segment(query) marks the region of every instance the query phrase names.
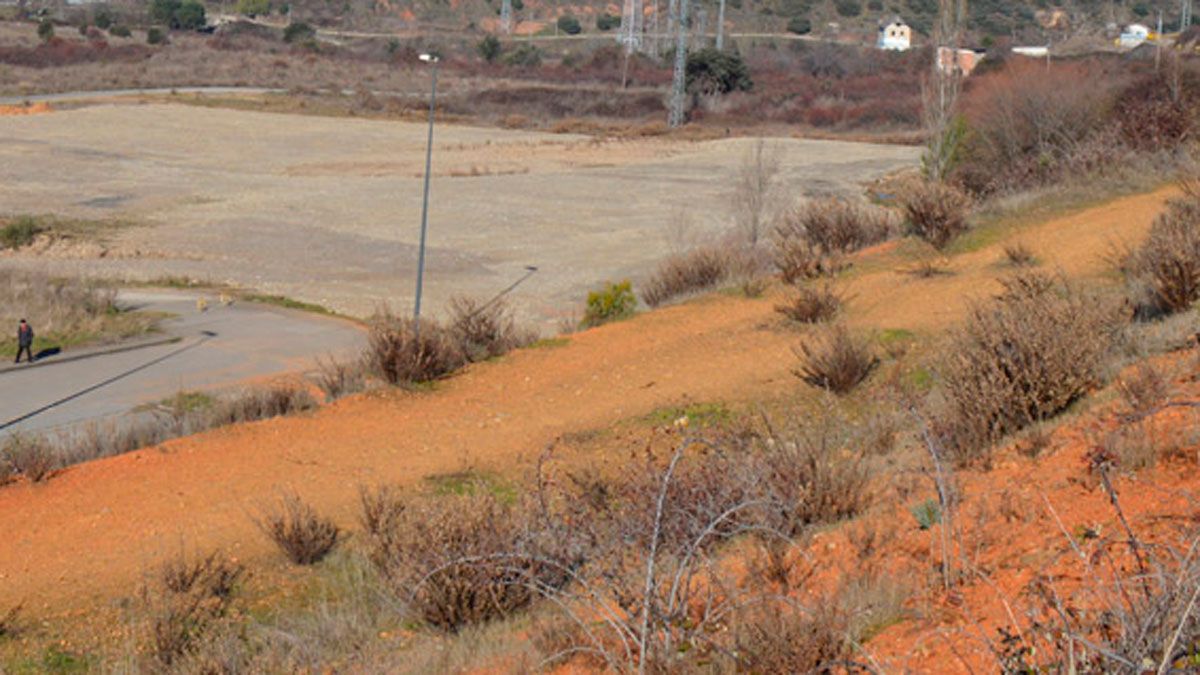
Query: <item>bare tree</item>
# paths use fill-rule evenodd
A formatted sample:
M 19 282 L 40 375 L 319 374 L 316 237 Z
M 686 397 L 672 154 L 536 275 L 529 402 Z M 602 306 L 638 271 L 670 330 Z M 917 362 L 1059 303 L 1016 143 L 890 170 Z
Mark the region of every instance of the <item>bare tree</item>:
M 738 227 L 746 243 L 752 247 L 756 246 L 769 220 L 776 196 L 776 184 L 781 168 L 780 154 L 777 148 L 769 146 L 760 138 L 746 155 L 740 168 L 735 184 L 732 202 Z
M 963 73 L 958 61 L 958 51 L 966 18 L 966 0 L 939 0 L 938 24 L 935 30 L 935 48 L 931 78 L 925 83 L 923 119 L 929 138 L 923 161 L 923 168 L 927 178 L 934 181 L 942 181 L 952 168 L 962 136 L 962 127 L 956 123 L 957 102 L 961 87 Z M 948 51 L 949 63 L 943 62 L 943 54 Z

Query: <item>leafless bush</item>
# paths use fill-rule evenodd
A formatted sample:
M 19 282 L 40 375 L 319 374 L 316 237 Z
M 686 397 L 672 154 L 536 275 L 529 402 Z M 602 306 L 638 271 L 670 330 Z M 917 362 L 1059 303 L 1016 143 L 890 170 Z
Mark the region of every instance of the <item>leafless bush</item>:
M 372 370 L 388 383 L 394 385 L 409 385 L 432 381 L 446 376 L 464 365 L 467 361 L 451 331 L 435 321 L 425 319 L 420 324 L 419 330 L 412 319 L 398 317 L 384 310 L 372 320 L 368 337 L 366 360 Z
M 1022 637 L 1006 635 L 998 659 L 1012 672 L 1050 672 L 1073 668 L 1077 672 L 1101 672 L 1133 675 L 1148 672 L 1194 672 L 1197 646 L 1200 640 L 1200 539 L 1191 526 L 1184 530 L 1186 548 L 1166 542 L 1149 542 L 1134 528 L 1124 510 L 1113 479 L 1115 457 L 1105 447 L 1091 453 L 1088 460 L 1120 524 L 1113 533 L 1071 544 L 1084 567 L 1079 576 L 1081 584 L 1063 593 L 1050 577 L 1038 576 L 1025 592 L 1036 601 L 1030 613 L 1030 630 Z
M 848 636 L 848 618 L 841 608 L 833 604 L 821 603 L 808 612 L 785 603 L 772 603 L 743 611 L 734 624 L 733 645 L 739 672 L 767 673 L 802 672 L 834 672 L 833 665 L 843 659 L 849 651 Z
M 966 195 L 958 189 L 943 183 L 925 181 L 909 188 L 903 198 L 903 204 L 907 223 L 908 231 L 926 241 L 940 252 L 953 240 L 968 229 L 967 219 L 970 203 Z
M 1130 254 L 1124 265 L 1132 278 L 1148 288 L 1153 306 L 1143 309 L 1143 314 L 1177 313 L 1187 310 L 1200 296 L 1200 194 L 1185 194 L 1185 197 L 1170 201 L 1164 212 L 1157 217 L 1145 242 Z
M 841 266 L 841 259 L 846 254 L 888 239 L 896 232 L 895 217 L 886 209 L 835 198 L 809 201 L 781 217 L 774 231 L 775 262 L 787 284 L 836 272 Z
M 1170 394 L 1170 384 L 1162 372 L 1151 364 L 1144 363 L 1138 365 L 1132 372 L 1118 379 L 1116 386 L 1132 417 L 1136 419 L 1141 419 L 1151 414 L 1160 407 Z
M 265 514 L 257 524 L 270 537 L 293 563 L 300 565 L 311 565 L 325 558 L 333 549 L 339 539 L 340 529 L 333 521 L 318 514 L 314 508 L 293 492 L 286 492 L 281 496 L 279 508 Z
M 820 246 L 823 250 L 842 253 L 852 252 L 884 241 L 896 234 L 898 224 L 892 211 L 888 209 L 835 197 L 809 200 L 786 217 L 788 231 L 801 231 L 804 238 Z
M 553 543 L 542 540 L 530 525 L 529 514 L 518 507 L 506 506 L 485 489 L 467 495 L 448 495 L 405 503 L 394 491 L 362 492 L 362 521 L 367 530 L 367 555 L 398 597 L 411 606 L 415 614 L 434 627 L 449 631 L 505 617 L 528 606 L 542 592 L 549 593 L 566 583 L 572 562 L 558 558 Z
M 5 443 L 0 455 L 11 468 L 33 482 L 40 482 L 49 477 L 54 470 L 58 468 L 59 461 L 52 447 L 42 438 L 30 435 L 20 434 L 11 434 Z
M 878 358 L 874 355 L 867 339 L 853 335 L 845 326 L 837 325 L 825 331 L 816 337 L 802 342 L 797 354 L 801 361 L 799 368 L 793 371 L 795 375 L 811 385 L 825 389 L 840 395 L 848 393 L 869 376 L 878 363 Z
M 819 245 L 777 228 L 774 249 L 774 261 L 781 274 L 783 282 L 789 284 L 833 275 L 843 268 L 841 256 L 828 252 Z
M 336 400 L 344 396 L 362 391 L 366 386 L 366 377 L 361 362 L 357 361 L 345 362 L 331 358 L 327 360 L 318 359 L 315 380 L 317 387 L 324 393 L 327 403 Z
M 472 363 L 502 355 L 531 341 L 527 335 L 523 335 L 517 328 L 508 305 L 503 299 L 497 299 L 488 304 L 482 304 L 473 299 L 461 296 L 451 299 L 449 304 L 450 318 L 448 328 L 463 355 Z
M 644 302 L 651 307 L 656 307 L 672 299 L 688 294 L 710 289 L 723 281 L 729 273 L 730 259 L 726 253 L 715 247 L 704 247 L 681 253 L 673 254 L 661 262 L 652 276 L 642 285 L 641 296 Z
M 147 583 L 141 594 L 142 604 L 146 617 L 147 649 L 155 670 L 171 670 L 197 652 L 215 626 L 225 619 L 231 606 L 236 585 L 245 570 L 241 566 L 215 555 L 193 560 L 182 557 L 164 564 L 157 584 Z
M 832 320 L 840 310 L 844 302 L 844 298 L 832 288 L 831 284 L 825 283 L 818 286 L 805 286 L 799 287 L 792 291 L 784 303 L 776 305 L 775 310 L 792 321 L 803 323 L 818 323 Z
M 1014 267 L 1027 267 L 1036 264 L 1036 259 L 1032 251 L 1024 243 L 1019 242 L 1005 245 L 1004 250 L 1005 257 L 1009 264 Z
M 964 327 L 954 335 L 942 367 L 942 407 L 933 424 L 947 449 L 960 464 L 987 457 L 987 448 L 1005 435 L 1056 415 L 1102 381 L 1125 319 L 1113 303 L 1088 295 L 1046 276 L 1028 272 L 1007 281 L 1005 292 L 993 301 L 973 309 Z

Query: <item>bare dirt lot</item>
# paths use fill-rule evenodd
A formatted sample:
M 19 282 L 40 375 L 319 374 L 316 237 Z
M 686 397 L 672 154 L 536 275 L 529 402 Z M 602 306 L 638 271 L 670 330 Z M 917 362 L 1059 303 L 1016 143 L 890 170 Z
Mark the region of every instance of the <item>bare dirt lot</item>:
M 165 104 L 96 106 L 48 114 L 6 118 L 0 125 L 0 203 L 12 213 L 51 213 L 136 223 L 112 236 L 105 248 L 80 255 L 63 252 L 10 256 L 5 264 L 135 280 L 179 276 L 238 285 L 318 303 L 351 315 L 368 315 L 383 301 L 401 309 L 410 306 L 415 273 L 426 128 L 422 124 L 260 113 Z M 738 138 L 699 142 L 669 139 L 599 140 L 586 137 L 444 125 L 436 130 L 427 275 L 428 305 L 435 309 L 455 293 L 489 296 L 519 278 L 528 264 L 540 269 L 513 297 L 520 314 L 548 328 L 578 305 L 587 289 L 604 280 L 644 275 L 663 254 L 682 219 L 698 234 L 729 227 L 731 186 L 754 140 Z M 863 182 L 915 164 L 917 148 L 815 140 L 773 139 L 783 161 L 782 184 L 788 201 L 812 193 L 857 192 Z

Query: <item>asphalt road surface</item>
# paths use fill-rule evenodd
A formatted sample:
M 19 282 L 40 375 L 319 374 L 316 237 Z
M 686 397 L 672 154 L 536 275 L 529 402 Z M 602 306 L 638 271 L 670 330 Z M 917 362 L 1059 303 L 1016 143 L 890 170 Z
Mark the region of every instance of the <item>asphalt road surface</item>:
M 159 291 L 123 292 L 118 298 L 122 304 L 173 315 L 160 325 L 166 335 L 180 337 L 177 342 L 123 352 L 0 372 L 0 425 L 6 425 L 1 432 L 47 430 L 125 413 L 140 405 L 156 402 L 185 390 L 211 390 L 232 387 L 248 381 L 311 369 L 319 356 L 352 357 L 364 342 L 363 331 L 352 322 L 249 303 L 235 303 L 227 308 L 212 299 L 206 311 L 198 310 L 197 295 Z

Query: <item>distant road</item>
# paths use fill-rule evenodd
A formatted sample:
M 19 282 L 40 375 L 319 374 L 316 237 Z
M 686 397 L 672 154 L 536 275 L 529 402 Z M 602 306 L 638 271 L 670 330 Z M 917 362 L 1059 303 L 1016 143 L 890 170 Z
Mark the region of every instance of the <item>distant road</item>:
M 80 91 L 0 97 L 0 105 L 19 105 L 23 103 L 47 103 L 145 95 L 196 94 L 256 94 L 283 93 L 287 90 L 269 88 L 229 86 L 197 86 L 193 87 L 176 87 L 135 89 L 131 88 L 87 91 Z
M 162 291 L 128 291 L 118 297 L 122 305 L 174 315 L 161 325 L 166 334 L 181 337 L 178 342 L 62 363 L 52 363 L 0 373 L 0 425 L 46 407 L 43 411 L 0 432 L 47 429 L 122 414 L 140 405 L 157 402 L 180 391 L 229 387 L 251 380 L 310 369 L 318 356 L 334 355 L 344 358 L 356 355 L 364 340 L 361 328 L 348 321 L 252 303 L 237 303 L 226 308 L 213 301 L 205 312 L 197 309 L 197 294 Z

